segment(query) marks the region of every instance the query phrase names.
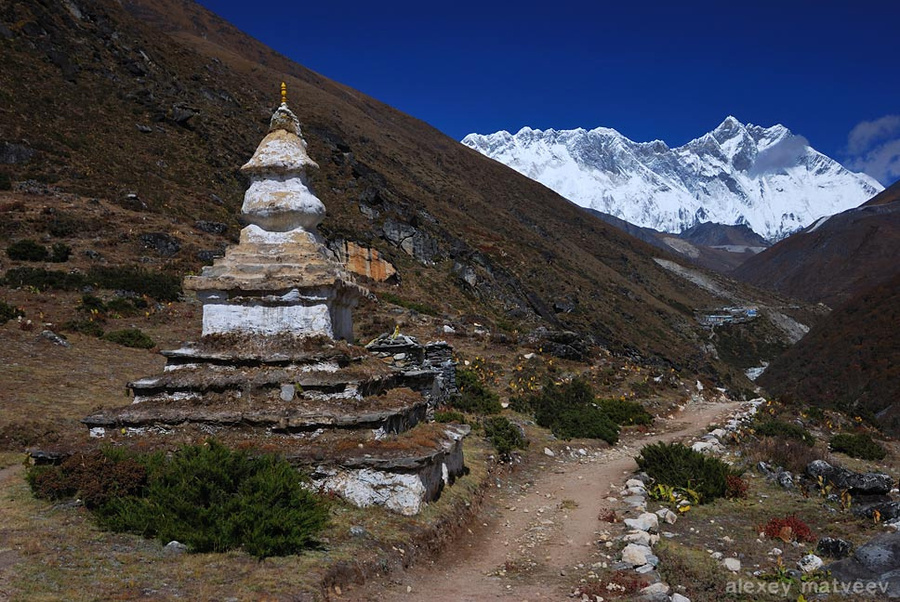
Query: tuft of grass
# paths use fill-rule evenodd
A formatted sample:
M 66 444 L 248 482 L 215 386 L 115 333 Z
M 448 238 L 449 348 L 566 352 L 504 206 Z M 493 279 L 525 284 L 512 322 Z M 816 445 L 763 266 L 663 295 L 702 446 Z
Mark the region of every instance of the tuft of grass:
M 465 416 L 461 412 L 453 411 L 436 411 L 434 415 L 434 421 L 440 423 L 452 423 L 467 424 Z
M 382 300 L 417 312 L 423 314 L 433 316 L 439 316 L 440 312 L 432 306 L 416 301 L 410 301 L 388 292 L 383 292 L 378 294 L 378 297 Z
M 145 349 L 151 349 L 156 345 L 155 341 L 139 329 L 132 328 L 112 331 L 102 336 L 108 341 L 122 345 L 126 347 Z

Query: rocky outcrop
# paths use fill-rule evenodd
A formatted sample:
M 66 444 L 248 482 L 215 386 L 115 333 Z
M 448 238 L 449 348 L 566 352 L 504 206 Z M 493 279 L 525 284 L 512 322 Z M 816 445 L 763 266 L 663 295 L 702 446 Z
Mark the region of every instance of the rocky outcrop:
M 889 474 L 869 472 L 865 473 L 858 473 L 839 467 L 835 467 L 822 460 L 812 461 L 807 467 L 806 474 L 816 480 L 821 477 L 825 483 L 830 483 L 839 490 L 849 490 L 852 495 L 887 495 L 893 487 L 893 479 Z
M 377 249 L 366 247 L 355 242 L 343 240 L 332 246 L 336 252 L 338 260 L 342 263 L 349 272 L 378 282 L 399 281 L 399 276 L 397 270 L 391 262 L 387 261 Z
M 831 577 L 840 583 L 851 584 L 856 581 L 865 584 L 871 584 L 876 588 L 874 593 L 882 599 L 895 599 L 900 598 L 900 542 L 900 532 L 881 534 L 858 548 L 852 556 L 827 565 L 825 569 L 830 571 Z

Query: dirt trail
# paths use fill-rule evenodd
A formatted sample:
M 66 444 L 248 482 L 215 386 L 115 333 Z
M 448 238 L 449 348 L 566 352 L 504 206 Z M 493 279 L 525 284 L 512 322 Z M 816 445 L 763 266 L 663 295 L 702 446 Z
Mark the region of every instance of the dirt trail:
M 665 420 L 655 432 L 645 435 L 630 433 L 614 448 L 580 453 L 576 448 L 571 455 L 546 456 L 526 474 L 514 474 L 504 486 L 489 494 L 482 523 L 472 526 L 468 537 L 463 537 L 432 563 L 416 567 L 386 579 L 372 581 L 361 588 L 343 592 L 332 599 L 353 601 L 398 600 L 437 602 L 471 602 L 497 599 L 527 601 L 566 599 L 591 564 L 600 560 L 597 532 L 604 525 L 598 519 L 599 510 L 616 505 L 604 499 L 617 493 L 626 478 L 636 467 L 633 457 L 641 446 L 659 441 L 671 442 L 704 433 L 709 423 L 718 422 L 739 408 L 739 403 L 697 403 L 689 405 L 672 420 Z

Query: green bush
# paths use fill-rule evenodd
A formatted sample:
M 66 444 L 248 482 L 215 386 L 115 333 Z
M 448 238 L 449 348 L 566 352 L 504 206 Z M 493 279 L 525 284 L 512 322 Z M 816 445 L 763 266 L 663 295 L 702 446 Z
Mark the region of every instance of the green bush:
M 725 497 L 728 492 L 728 477 L 738 474 L 727 464 L 716 458 L 709 457 L 679 443 L 666 444 L 661 442 L 643 447 L 636 460 L 640 469 L 648 474 L 657 484 L 692 491 L 697 494 L 699 503 L 708 503 L 717 498 Z
M 124 317 L 131 317 L 141 315 L 148 306 L 147 302 L 142 298 L 131 299 L 116 297 L 105 304 L 105 311 Z
M 3 282 L 7 285 L 13 287 L 33 287 L 42 291 L 51 289 L 72 291 L 82 289 L 90 284 L 85 275 L 78 273 L 69 273 L 39 268 L 22 267 L 8 270 Z
M 435 422 L 442 423 L 455 423 L 466 424 L 467 422 L 464 415 L 460 412 L 452 411 L 435 411 L 434 418 Z
M 181 293 L 181 278 L 173 273 L 151 271 L 137 267 L 115 267 L 93 266 L 88 273 L 88 279 L 100 287 L 105 289 L 130 291 L 142 295 L 146 295 L 160 301 L 176 301 Z
M 145 349 L 152 349 L 155 345 L 154 340 L 139 329 L 130 328 L 110 332 L 102 336 L 105 340 L 122 345 L 127 347 Z
M 754 423 L 753 428 L 757 435 L 771 437 L 775 437 L 800 441 L 809 446 L 815 445 L 815 438 L 811 433 L 801 426 L 775 419 L 766 419 Z
M 296 553 L 313 545 L 315 536 L 327 523 L 327 508 L 311 493 L 302 487 L 300 475 L 285 461 L 274 456 L 250 457 L 244 452 L 234 452 L 214 441 L 205 445 L 184 447 L 151 474 L 145 496 L 132 496 L 113 499 L 100 510 L 98 517 L 102 525 L 113 530 L 131 532 L 154 537 L 163 542 L 178 540 L 197 552 L 220 552 L 241 547 L 248 553 L 259 558 Z
M 514 449 L 524 449 L 527 445 L 527 441 L 520 430 L 505 417 L 496 416 L 484 420 L 483 425 L 485 435 L 491 442 L 502 459 L 509 460 Z
M 597 402 L 600 408 L 612 421 L 621 426 L 640 425 L 649 425 L 653 423 L 653 416 L 648 412 L 644 408 L 640 403 L 616 399 L 603 399 Z
M 850 434 L 846 433 L 836 435 L 830 439 L 830 446 L 833 451 L 843 453 L 851 457 L 866 460 L 878 461 L 882 460 L 886 457 L 887 453 L 886 449 L 880 444 L 872 439 L 870 435 L 866 434 Z
M 489 389 L 479 378 L 477 374 L 471 370 L 462 369 L 457 371 L 457 385 L 460 393 L 451 400 L 451 405 L 455 408 L 464 412 L 482 415 L 501 413 L 502 407 L 497 394 Z
M 71 247 L 63 243 L 56 243 L 52 245 L 49 261 L 57 263 L 64 263 L 70 258 L 72 249 Z
M 83 319 L 81 320 L 73 320 L 67 321 L 62 324 L 62 329 L 71 332 L 76 332 L 90 336 L 103 337 L 105 332 L 101 324 L 97 321 L 90 319 Z
M 103 300 L 96 296 L 91 294 L 83 294 L 80 302 L 77 307 L 79 309 L 90 313 L 94 312 L 101 313 L 106 313 L 106 305 Z
M 56 500 L 78 495 L 92 512 L 100 525 L 110 530 L 133 533 L 167 542 L 178 539 L 195 552 L 221 552 L 242 547 L 246 552 L 259 558 L 297 553 L 311 546 L 327 521 L 328 510 L 321 501 L 303 487 L 301 476 L 285 461 L 274 456 L 251 457 L 245 452 L 235 452 L 213 441 L 203 445 L 184 447 L 170 457 L 160 453 L 139 455 L 110 449 L 73 456 L 59 466 L 31 468 L 26 476 L 36 497 Z
M 580 438 L 594 438 L 601 439 L 611 444 L 618 442 L 619 427 L 596 402 L 593 391 L 586 381 L 576 378 L 567 383 L 558 384 L 548 381 L 539 393 L 527 397 L 515 399 L 512 404 L 513 409 L 533 414 L 537 425 L 551 429 L 554 435 L 563 439 Z
M 25 315 L 22 310 L 5 302 L 0 299 L 0 325 L 4 324 L 8 321 Z
M 164 272 L 155 272 L 135 267 L 108 267 L 96 266 L 91 268 L 87 274 L 73 273 L 26 267 L 9 269 L 4 280 L 7 285 L 15 287 L 32 286 L 41 290 L 55 289 L 60 290 L 79 290 L 89 286 L 112 290 L 123 290 L 150 297 L 162 301 L 176 301 L 181 293 L 180 279 L 177 275 Z
M 4 172 L 0 172 L 0 190 L 8 191 L 12 189 L 12 181 L 8 173 Z
M 9 245 L 5 251 L 10 259 L 24 261 L 46 261 L 50 259 L 50 253 L 46 247 L 31 239 L 23 239 Z

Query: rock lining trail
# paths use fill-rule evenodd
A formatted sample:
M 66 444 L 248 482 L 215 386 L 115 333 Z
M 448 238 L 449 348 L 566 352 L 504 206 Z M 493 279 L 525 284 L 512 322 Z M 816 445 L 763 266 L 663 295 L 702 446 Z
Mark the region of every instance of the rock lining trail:
M 497 488 L 490 490 L 480 519 L 437 559 L 333 595 L 332 599 L 371 602 L 378 600 L 402 600 L 436 602 L 473 602 L 493 599 L 527 601 L 566 599 L 595 562 L 612 562 L 602 554 L 611 554 L 598 540 L 606 524 L 597 518 L 601 510 L 622 507 L 622 500 L 610 501 L 606 497 L 616 497 L 628 475 L 636 469 L 634 457 L 642 446 L 661 441 L 668 442 L 687 439 L 704 433 L 709 424 L 723 421 L 741 407 L 739 402 L 718 403 L 692 402 L 671 419 L 657 420 L 658 428 L 648 434 L 626 433 L 615 447 L 581 452 L 577 448 L 532 460 L 532 466 L 512 474 Z

